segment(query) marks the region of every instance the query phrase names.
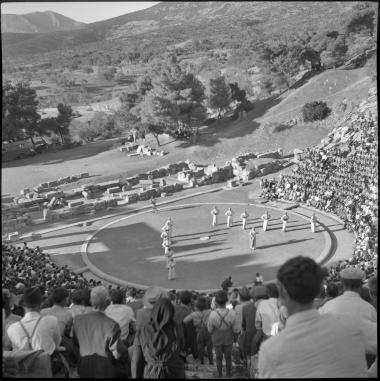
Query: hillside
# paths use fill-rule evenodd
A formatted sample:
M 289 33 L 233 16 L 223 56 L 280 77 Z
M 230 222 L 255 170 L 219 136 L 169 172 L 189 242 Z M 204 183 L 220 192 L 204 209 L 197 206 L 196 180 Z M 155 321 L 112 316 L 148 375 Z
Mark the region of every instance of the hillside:
M 164 149 L 168 154 L 162 157 L 128 157 L 118 151 L 115 145 L 115 140 L 100 141 L 57 153 L 46 153 L 27 160 L 21 160 L 2 164 L 2 193 L 18 193 L 20 189 L 57 177 L 63 177 L 71 174 L 73 168 L 80 172 L 89 172 L 100 180 L 106 181 L 118 176 L 130 176 L 136 173 L 158 167 L 185 159 L 190 159 L 202 164 L 214 163 L 220 165 L 233 157 L 245 152 L 263 152 L 280 148 L 289 153 L 295 148 L 309 147 L 317 144 L 332 131 L 345 115 L 338 110 L 338 105 L 344 98 L 353 105 L 359 103 L 368 93 L 369 88 L 374 85 L 367 79 L 363 69 L 346 71 L 330 70 L 316 76 L 313 80 L 296 90 L 296 96 L 291 93 L 279 97 L 255 102 L 253 111 L 249 113 L 247 121 L 233 121 L 225 118 L 210 127 L 203 129 L 196 144 L 190 144 L 167 137 L 161 138 L 162 146 L 158 149 Z M 312 93 L 322 99 L 331 96 L 333 112 L 326 122 L 321 124 L 300 123 L 295 126 L 277 129 L 274 121 L 279 120 L 279 111 L 284 112 L 287 118 L 281 120 L 286 124 L 289 119 L 297 117 L 297 108 L 304 104 L 304 99 L 312 99 Z M 337 94 L 329 94 L 328 87 L 319 86 L 326 80 L 335 81 Z M 157 147 L 152 136 L 147 143 L 153 147 Z M 265 118 L 266 122 L 261 122 L 260 118 Z M 290 111 L 294 107 L 296 111 Z
M 34 54 L 69 48 L 73 49 L 88 43 L 98 43 L 110 40 L 123 42 L 137 46 L 141 44 L 165 46 L 177 44 L 189 39 L 207 39 L 221 42 L 223 45 L 234 44 L 240 41 L 243 27 L 249 25 L 254 32 L 264 37 L 296 32 L 301 34 L 323 26 L 327 28 L 335 27 L 352 8 L 355 2 L 331 2 L 328 7 L 322 2 L 173 2 L 162 2 L 150 8 L 103 21 L 90 24 L 81 30 L 36 35 L 33 39 L 26 41 L 11 41 L 11 37 L 4 32 L 15 32 L 8 29 L 2 30 L 3 46 L 3 56 L 14 57 L 26 54 Z
M 12 14 L 1 14 L 1 33 L 46 33 L 65 30 L 71 30 L 83 28 L 87 25 L 52 11 L 47 11 L 45 12 L 35 12 L 22 15 Z

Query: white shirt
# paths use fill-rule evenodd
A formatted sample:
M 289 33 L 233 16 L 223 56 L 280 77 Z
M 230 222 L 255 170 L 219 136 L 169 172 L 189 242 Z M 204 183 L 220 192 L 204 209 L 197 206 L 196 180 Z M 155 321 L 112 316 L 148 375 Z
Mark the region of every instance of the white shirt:
M 134 311 L 131 307 L 123 304 L 111 304 L 106 308 L 105 313 L 106 315 L 118 323 L 120 327 L 121 331 L 121 339 L 127 339 L 129 332 L 129 325 L 131 321 L 135 321 Z
M 368 343 L 356 323 L 349 319 L 340 319 L 336 316 L 330 314 L 322 315 L 316 310 L 308 310 L 291 315 L 288 319 L 285 328 L 276 335 L 264 341 L 260 348 L 258 364 L 259 372 L 259 378 L 332 378 L 365 377 L 367 373 L 367 365 L 365 356 Z M 371 340 L 376 341 L 376 333 Z
M 31 340 L 31 345 L 34 350 L 43 350 L 51 355 L 61 343 L 61 336 L 57 318 L 54 316 L 44 316 L 40 321 L 34 334 Z M 24 331 L 19 322 L 17 322 L 12 324 L 8 327 L 7 332 L 12 344 L 14 350 L 29 350 L 28 339 Z M 37 312 L 27 312 L 21 320 L 30 337 L 37 322 L 37 321 L 41 315 Z
M 262 329 L 265 335 L 270 336 L 271 334 L 272 327 L 274 323 L 279 321 L 279 311 L 278 302 L 277 298 L 270 298 L 266 300 L 262 300 L 259 304 L 257 308 L 255 321 L 255 325 L 257 329 Z
M 369 303 L 362 299 L 358 293 L 350 291 L 345 291 L 343 294 L 325 303 L 318 311 L 322 314 L 328 313 L 335 314 L 347 314 L 353 317 L 364 319 L 372 322 L 377 324 L 377 313 L 375 308 Z

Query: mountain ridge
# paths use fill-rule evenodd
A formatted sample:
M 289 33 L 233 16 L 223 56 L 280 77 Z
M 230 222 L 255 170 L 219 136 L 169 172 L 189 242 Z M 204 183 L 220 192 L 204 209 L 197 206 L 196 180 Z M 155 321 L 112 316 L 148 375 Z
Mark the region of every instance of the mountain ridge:
M 149 39 L 155 39 L 157 32 L 163 36 L 176 40 L 175 43 L 181 42 L 182 36 L 184 41 L 195 34 L 201 39 L 203 34 L 209 38 L 217 38 L 219 26 L 223 26 L 226 34 L 234 34 L 238 33 L 239 26 L 244 22 L 254 23 L 253 29 L 259 33 L 283 35 L 288 32 L 287 27 L 293 30 L 304 29 L 302 24 L 306 24 L 308 28 L 314 28 L 323 21 L 326 27 L 334 27 L 351 8 L 354 3 L 340 2 L 334 2 L 328 7 L 317 2 L 294 2 L 278 3 L 274 6 L 269 2 L 162 2 L 149 8 L 85 25 L 84 28 L 75 30 L 55 31 L 51 33 L 39 34 L 27 41 L 17 41 L 12 37 L 10 43 L 8 34 L 3 32 L 2 37 L 7 49 L 2 52 L 9 56 L 18 56 L 26 54 L 41 53 L 67 48 L 75 48 L 84 43 L 95 42 L 105 42 L 116 39 L 125 40 L 135 36 L 143 36 Z M 303 23 L 300 16 L 307 16 L 307 22 Z
M 1 14 L 1 33 L 47 33 L 65 30 L 72 30 L 84 28 L 88 25 L 52 11 L 46 11 L 44 12 L 33 12 L 21 15 L 15 14 Z

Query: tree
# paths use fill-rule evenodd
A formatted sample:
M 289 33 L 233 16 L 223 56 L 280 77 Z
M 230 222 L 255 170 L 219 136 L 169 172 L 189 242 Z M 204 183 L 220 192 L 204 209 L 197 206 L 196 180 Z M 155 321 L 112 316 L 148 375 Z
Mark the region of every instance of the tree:
M 307 122 L 326 119 L 325 118 L 331 113 L 331 110 L 327 105 L 325 102 L 320 101 L 316 101 L 305 104 L 302 109 L 303 117 L 304 121 Z
M 200 125 L 206 118 L 206 107 L 202 104 L 205 98 L 204 87 L 201 82 L 197 79 L 193 73 L 185 72 L 178 64 L 175 56 L 169 56 L 169 62 L 158 68 L 158 75 L 153 82 L 153 88 L 148 92 L 139 108 L 142 121 L 149 131 L 155 130 L 157 136 L 164 131 L 175 136 L 175 132 L 182 132 L 186 130 L 194 135 L 194 128 Z
M 59 135 L 60 135 L 62 144 L 64 144 L 65 143 L 64 136 L 68 137 L 69 133 L 69 126 L 74 116 L 71 106 L 63 104 L 64 103 L 59 103 L 57 106 L 58 111 L 57 122 L 57 127 Z
M 362 31 L 368 31 L 372 37 L 373 35 L 375 23 L 375 10 L 369 7 L 355 12 L 354 12 L 350 18 L 346 22 L 344 26 L 344 33 L 347 35 L 351 33 L 359 33 Z
M 221 119 L 221 113 L 228 108 L 231 102 L 231 89 L 225 81 L 225 79 L 223 76 L 219 76 L 210 80 L 210 89 L 209 104 L 212 109 L 216 109 L 218 112 L 218 118 Z
M 38 102 L 35 89 L 31 89 L 29 84 L 24 82 L 19 82 L 14 85 L 8 82 L 3 85 L 2 125 L 2 138 L 5 140 L 14 140 L 26 138 L 29 138 L 34 146 L 34 142 L 33 138 L 37 132 L 40 116 L 37 111 Z

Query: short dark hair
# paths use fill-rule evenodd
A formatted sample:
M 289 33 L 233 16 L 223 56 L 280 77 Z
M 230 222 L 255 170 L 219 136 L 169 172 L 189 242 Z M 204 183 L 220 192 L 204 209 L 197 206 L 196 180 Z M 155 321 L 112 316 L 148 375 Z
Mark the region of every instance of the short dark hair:
M 313 302 L 315 298 L 319 293 L 323 279 L 327 274 L 314 260 L 308 257 L 298 256 L 288 260 L 282 265 L 278 271 L 277 277 L 286 290 L 290 298 L 300 304 L 305 305 Z
M 207 304 L 208 306 L 207 299 L 207 298 L 203 296 L 198 296 L 198 298 L 196 300 L 195 306 L 199 311 L 203 311 L 203 310 L 207 309 Z
M 125 293 L 123 290 L 119 289 L 112 289 L 110 292 L 110 297 L 113 304 L 123 304 L 123 302 L 125 299 Z
M 189 305 L 192 301 L 192 293 L 190 291 L 184 290 L 179 293 L 179 298 L 182 304 L 187 305 Z
M 228 296 L 226 292 L 224 290 L 220 290 L 216 293 L 215 298 L 215 302 L 219 305 L 221 306 L 225 305 L 228 300 Z
M 72 292 L 71 299 L 72 302 L 77 305 L 81 305 L 83 301 L 83 294 L 82 290 L 76 290 Z
M 279 293 L 277 285 L 274 283 L 270 283 L 266 285 L 268 297 L 271 298 L 277 298 L 279 297 Z
M 331 282 L 327 284 L 326 291 L 327 296 L 330 297 L 334 298 L 338 296 L 339 294 L 339 288 L 337 284 L 333 282 Z
M 65 300 L 69 295 L 69 293 L 67 289 L 63 287 L 59 287 L 53 290 L 51 298 L 54 303 L 57 304 L 64 302 Z
M 91 294 L 91 290 L 88 288 L 86 288 L 82 290 L 82 304 L 85 306 L 91 306 L 90 296 Z
M 358 292 L 363 285 L 363 281 L 360 279 L 348 279 L 342 278 L 342 281 L 344 288 L 349 288 L 354 290 Z

